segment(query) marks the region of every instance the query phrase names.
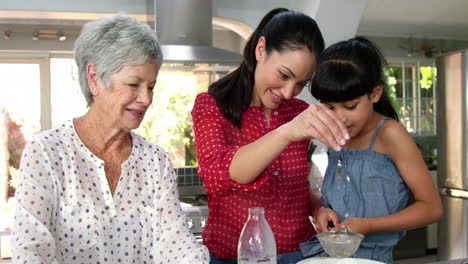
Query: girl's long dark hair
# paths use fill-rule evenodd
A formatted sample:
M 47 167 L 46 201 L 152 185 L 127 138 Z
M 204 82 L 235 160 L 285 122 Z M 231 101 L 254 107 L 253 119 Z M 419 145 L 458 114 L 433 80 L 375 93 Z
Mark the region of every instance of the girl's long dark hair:
M 383 71 L 383 66 L 387 64 L 379 47 L 369 40 L 363 37 L 356 37 L 348 40 L 339 42 L 327 48 L 319 57 L 317 63 L 317 69 L 311 83 L 311 94 L 318 100 L 325 102 L 343 102 L 351 100 L 364 95 L 370 95 L 378 85 L 384 85 L 383 93 L 379 101 L 374 104 L 374 110 L 388 117 L 398 120 L 398 116 L 390 101 L 386 88 Z
M 315 21 L 305 14 L 283 8 L 276 8 L 266 14 L 250 37 L 245 46 L 243 53 L 243 61 L 237 69 L 209 86 L 208 92 L 215 97 L 218 106 L 225 117 L 238 127 L 241 126 L 242 113 L 250 106 L 253 94 L 254 80 L 254 74 L 257 63 L 255 55 L 256 46 L 260 37 L 265 37 L 266 41 L 266 51 L 269 55 L 273 50 L 280 52 L 287 50 L 298 50 L 306 47 L 310 52 L 318 54 L 324 49 L 324 41 L 321 33 Z

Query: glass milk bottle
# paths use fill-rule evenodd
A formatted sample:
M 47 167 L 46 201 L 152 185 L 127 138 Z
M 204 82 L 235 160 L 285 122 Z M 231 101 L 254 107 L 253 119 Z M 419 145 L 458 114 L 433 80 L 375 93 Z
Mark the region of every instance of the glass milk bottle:
M 254 264 L 260 263 L 265 264 L 269 263 L 276 264 L 276 242 L 272 231 L 264 216 L 264 208 L 258 207 L 248 208 L 249 216 L 242 230 L 238 244 L 238 264 Z

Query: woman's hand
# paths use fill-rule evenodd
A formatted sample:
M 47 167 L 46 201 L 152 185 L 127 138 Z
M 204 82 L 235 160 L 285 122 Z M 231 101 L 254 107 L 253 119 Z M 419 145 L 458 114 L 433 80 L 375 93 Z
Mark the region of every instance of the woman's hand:
M 334 230 L 339 230 L 341 226 L 346 226 L 350 232 L 354 232 L 362 234 L 367 234 L 371 232 L 371 227 L 370 222 L 368 218 L 350 218 L 335 226 Z
M 308 139 L 316 139 L 337 151 L 341 150 L 340 146 L 345 144 L 347 139 L 349 139 L 349 134 L 342 120 L 332 111 L 323 105 L 320 104 L 316 105 L 311 105 L 299 115 L 289 122 L 283 125 L 281 129 L 286 131 L 285 135 L 287 136 L 290 142 Z
M 318 210 L 317 214 L 315 217 L 315 223 L 316 231 L 320 233 L 320 232 L 324 232 L 332 230 L 334 226 L 335 227 L 339 225 L 339 219 L 336 213 L 332 209 L 321 206 Z

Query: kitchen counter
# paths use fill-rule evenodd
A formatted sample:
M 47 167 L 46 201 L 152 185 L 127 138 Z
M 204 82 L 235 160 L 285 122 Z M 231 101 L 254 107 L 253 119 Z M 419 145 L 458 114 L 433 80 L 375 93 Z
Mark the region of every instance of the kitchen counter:
M 468 264 L 468 258 L 466 259 L 449 260 L 437 262 L 432 262 L 428 264 Z

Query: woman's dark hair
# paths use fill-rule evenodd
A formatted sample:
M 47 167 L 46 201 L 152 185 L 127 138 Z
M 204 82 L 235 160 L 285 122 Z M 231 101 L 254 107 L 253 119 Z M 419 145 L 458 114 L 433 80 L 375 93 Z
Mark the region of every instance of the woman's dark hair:
M 243 61 L 237 69 L 209 86 L 208 92 L 215 97 L 218 106 L 225 117 L 238 127 L 241 126 L 242 113 L 250 106 L 253 93 L 255 68 L 257 64 L 255 53 L 256 46 L 260 37 L 265 37 L 266 41 L 266 51 L 267 55 L 274 51 L 281 52 L 285 50 L 297 50 L 306 48 L 311 52 L 318 54 L 324 49 L 324 41 L 321 33 L 315 21 L 305 14 L 283 8 L 277 8 L 272 10 L 267 14 L 263 18 L 256 29 L 252 34 L 246 44 L 243 53 Z
M 342 102 L 349 101 L 364 95 L 370 95 L 378 85 L 383 85 L 383 93 L 379 101 L 374 104 L 374 110 L 386 116 L 398 120 L 398 116 L 390 101 L 386 89 L 383 72 L 383 66 L 387 64 L 379 47 L 369 40 L 363 37 L 356 37 L 348 40 L 339 42 L 327 48 L 323 53 L 319 55 L 317 62 L 317 68 L 310 87 L 312 96 L 323 102 Z

